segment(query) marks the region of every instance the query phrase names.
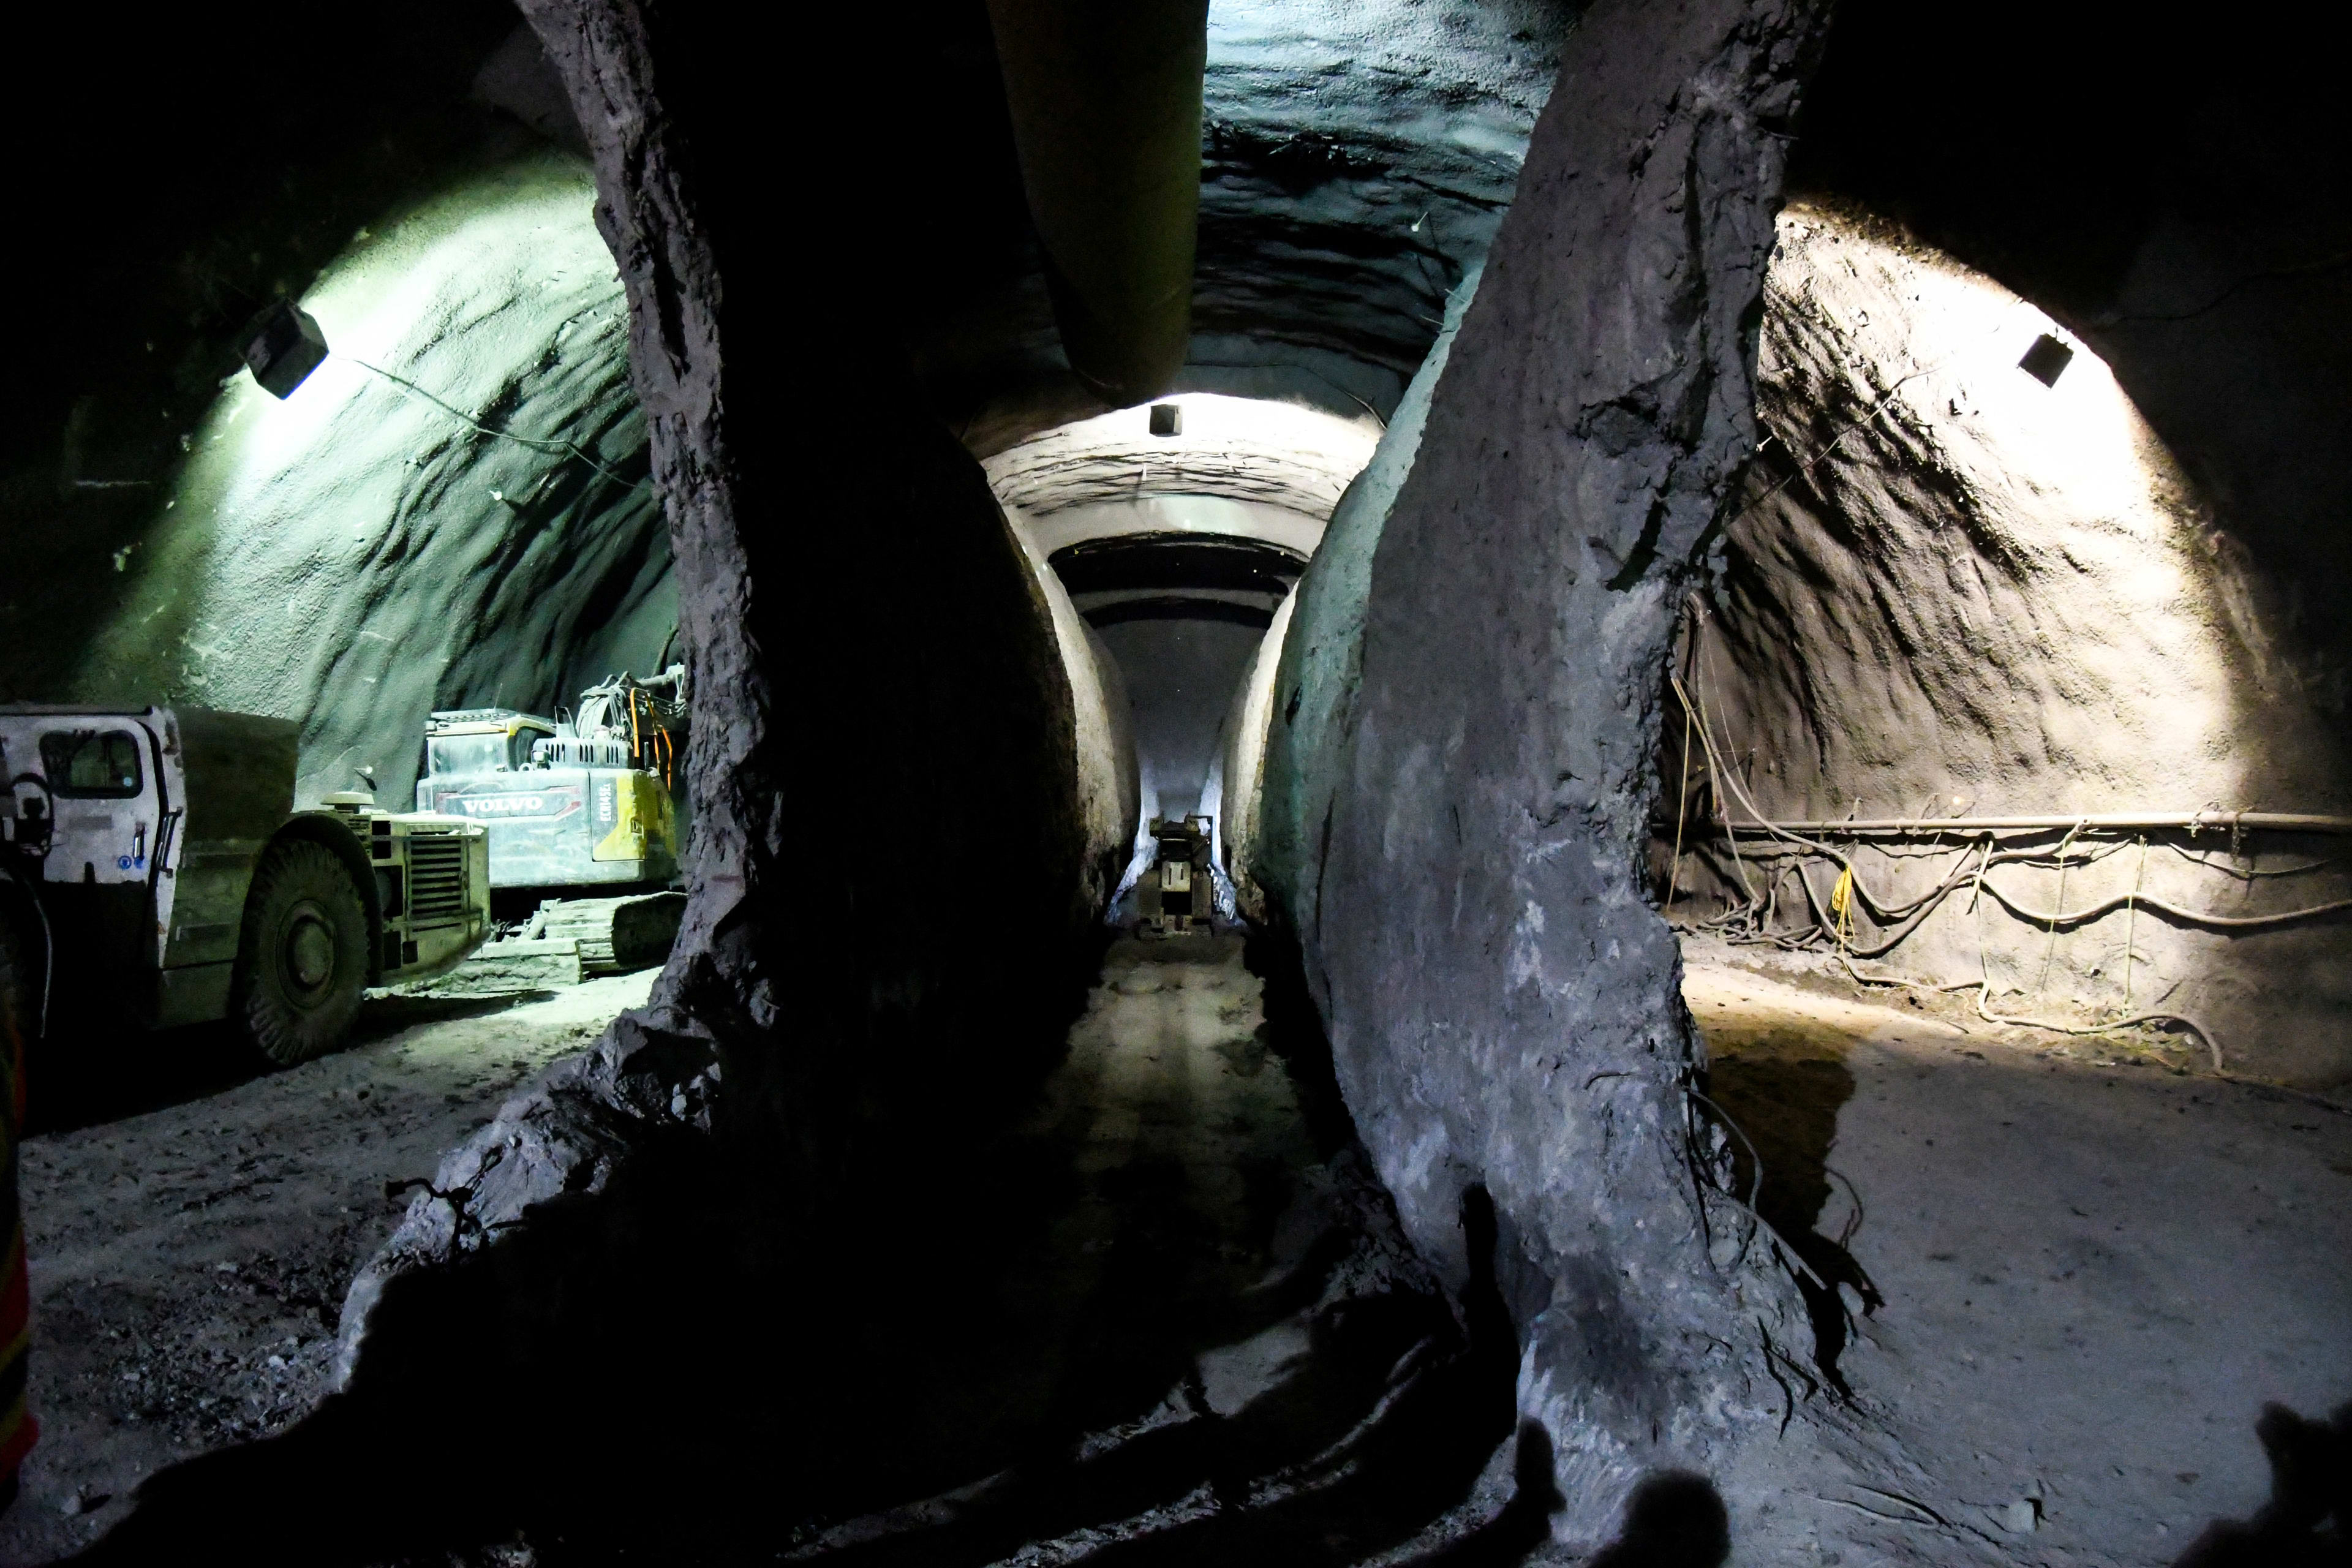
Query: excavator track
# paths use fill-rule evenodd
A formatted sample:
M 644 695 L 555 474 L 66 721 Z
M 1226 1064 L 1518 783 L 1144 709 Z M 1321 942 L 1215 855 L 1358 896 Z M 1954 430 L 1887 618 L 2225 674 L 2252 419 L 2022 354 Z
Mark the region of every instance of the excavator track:
M 534 922 L 542 940 L 575 942 L 583 980 L 652 966 L 666 961 L 679 926 L 685 905 L 683 893 L 664 892 L 617 898 L 551 900 L 542 905 Z

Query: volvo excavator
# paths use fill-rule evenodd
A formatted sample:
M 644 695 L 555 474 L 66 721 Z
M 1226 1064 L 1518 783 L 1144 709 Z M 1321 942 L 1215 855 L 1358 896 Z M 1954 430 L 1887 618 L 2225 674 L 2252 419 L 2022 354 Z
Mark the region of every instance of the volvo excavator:
M 656 963 L 666 956 L 684 903 L 677 891 L 681 840 L 677 803 L 688 709 L 686 668 L 676 663 L 658 675 L 640 679 L 624 672 L 583 691 L 576 715 L 541 716 L 501 707 L 436 711 L 427 721 L 417 809 L 481 823 L 488 835 L 488 879 L 502 929 L 510 938 L 576 941 L 583 977 Z

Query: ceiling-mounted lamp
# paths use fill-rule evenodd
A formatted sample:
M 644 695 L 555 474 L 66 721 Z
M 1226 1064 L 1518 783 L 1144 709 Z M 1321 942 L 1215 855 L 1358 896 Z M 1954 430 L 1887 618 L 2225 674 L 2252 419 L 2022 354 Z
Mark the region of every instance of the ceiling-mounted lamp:
M 316 320 L 289 300 L 280 300 L 263 310 L 249 322 L 240 341 L 240 353 L 257 384 L 281 400 L 289 395 L 326 357 L 329 348 Z
M 2019 367 L 2047 386 L 2053 386 L 2074 357 L 2074 350 L 2050 334 L 2044 333 L 2037 337 L 2019 363 Z
M 1180 405 L 1172 403 L 1161 403 L 1150 405 L 1150 432 L 1153 437 L 1171 437 L 1181 436 L 1182 429 L 1181 409 Z

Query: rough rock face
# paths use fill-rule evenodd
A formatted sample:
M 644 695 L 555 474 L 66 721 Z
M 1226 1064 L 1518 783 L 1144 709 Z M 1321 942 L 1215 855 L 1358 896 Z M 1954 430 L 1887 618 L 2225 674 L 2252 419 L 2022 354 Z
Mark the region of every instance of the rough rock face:
M 1722 586 L 1683 662 L 1721 760 L 1748 800 L 1717 791 L 1733 818 L 1816 819 L 2222 811 L 2352 814 L 2352 763 L 2322 690 L 2304 681 L 2249 563 L 2096 357 L 2083 348 L 2050 386 L 2018 367 L 2050 319 L 1983 276 L 1853 218 L 1808 206 L 1782 216 L 1762 352 L 1762 417 L 1771 439 L 1727 530 Z M 2341 915 L 2268 927 L 2200 927 L 2180 910 L 2240 920 L 2352 898 L 2341 867 L 2288 874 L 2338 849 L 2338 839 L 2262 834 L 2239 843 L 2225 830 L 2200 836 L 2095 832 L 2076 839 L 2063 868 L 2049 859 L 2060 835 L 2000 847 L 1974 893 L 1975 842 L 1903 840 L 1861 850 L 1856 870 L 1893 907 L 1957 876 L 1969 883 L 1864 969 L 1985 985 L 1990 1008 L 2079 1026 L 2156 1011 L 2196 1020 L 2241 1070 L 2326 1082 L 2352 1072 L 2344 1027 L 2352 995 Z M 1795 861 L 1754 842 L 1741 866 L 1710 838 L 1704 866 L 1685 865 L 1681 886 L 1727 899 L 1778 887 L 1780 930 L 1816 924 L 1840 868 L 1819 852 Z M 1910 921 L 1876 920 L 1859 914 L 1855 945 L 1874 952 Z
M 426 713 L 437 707 L 502 704 L 545 711 L 614 669 L 653 668 L 676 625 L 667 542 L 645 471 L 645 428 L 627 379 L 625 303 L 591 216 L 593 188 L 578 161 L 550 152 L 473 178 L 359 239 L 326 269 L 304 300 L 326 331 L 331 356 L 282 403 L 237 374 L 194 436 L 194 451 L 142 545 L 118 559 L 136 582 L 79 674 L 79 696 L 102 701 L 179 700 L 292 718 L 303 723 L 300 798 L 358 785 L 357 768 L 373 767 L 381 798 L 396 805 L 410 797 Z
M 762 199 L 734 166 L 750 85 L 702 73 L 760 68 L 724 18 L 656 11 L 624 0 L 536 0 L 525 8 L 570 87 L 598 165 L 598 218 L 631 297 L 631 364 L 668 520 L 697 709 L 687 768 L 696 803 L 688 910 L 676 952 L 647 1011 L 620 1018 L 596 1050 L 561 1067 L 448 1158 L 387 1249 L 355 1283 L 344 1320 L 347 1399 L 411 1419 L 451 1380 L 516 1377 L 556 1402 L 583 1399 L 575 1369 L 541 1386 L 571 1346 L 634 1334 L 630 1311 L 740 1313 L 772 1311 L 782 1257 L 804 1268 L 909 1202 L 900 1184 L 924 1180 L 922 1127 L 951 1115 L 1014 1054 L 1050 1048 L 1089 922 L 1074 707 L 1047 604 L 977 464 L 919 409 L 902 363 L 875 352 L 855 310 L 816 321 L 757 288 L 722 289 L 772 261 L 744 208 Z M 751 1345 L 698 1433 L 782 1410 L 782 1369 Z M 971 898 L 972 824 L 984 824 L 993 875 L 978 881 L 989 942 L 941 915 L 942 900 Z M 797 365 L 811 354 L 843 367 L 840 395 L 804 404 L 793 397 Z M 487 1327 L 445 1366 L 448 1326 L 471 1315 Z M 680 1270 L 652 1301 L 616 1281 Z M 650 1383 L 595 1396 L 671 1400 Z M 799 1289 L 795 1311 L 831 1310 Z
M 1422 444 L 1372 557 L 1354 741 L 1339 777 L 1306 969 L 1322 980 L 1339 1077 L 1364 1139 L 1415 1243 L 1466 1279 L 1460 1216 L 1472 1188 L 1490 1195 L 1500 1233 L 1498 1271 L 1524 1346 L 1519 1408 L 1554 1451 L 1560 1540 L 1597 1543 L 1639 1476 L 1659 1466 L 1723 1464 L 1722 1442 L 1769 1395 L 1756 1326 L 1780 1299 L 1769 1281 L 1711 1263 L 1692 1159 L 1690 1085 L 1696 1048 L 1677 994 L 1678 954 L 1643 888 L 1662 668 L 1680 578 L 1754 444 L 1752 353 L 1787 121 L 1826 19 L 1820 6 L 1702 0 L 1669 10 L 1624 4 L 1596 6 L 1570 40 L 1560 84 L 1537 130 L 1521 184 L 1433 396 Z

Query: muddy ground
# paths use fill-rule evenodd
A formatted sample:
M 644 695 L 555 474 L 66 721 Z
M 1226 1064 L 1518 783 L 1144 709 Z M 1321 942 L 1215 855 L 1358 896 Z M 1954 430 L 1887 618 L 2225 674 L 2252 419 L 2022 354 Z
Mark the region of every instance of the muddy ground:
M 501 1100 L 552 1058 L 589 1044 L 617 1012 L 644 1002 L 653 971 L 555 992 L 468 1003 L 389 997 L 370 1000 L 352 1046 L 288 1071 L 257 1071 L 226 1031 L 201 1028 L 126 1039 L 71 1039 L 32 1065 L 33 1125 L 21 1153 L 35 1337 L 28 1397 L 43 1436 L 21 1473 L 21 1497 L 0 1521 L 0 1563 L 46 1563 L 84 1545 L 119 1518 L 142 1477 L 194 1454 L 278 1431 L 310 1408 L 322 1392 L 344 1290 L 356 1267 L 389 1237 L 408 1202 L 386 1185 L 431 1174 L 444 1151 L 493 1116 Z

